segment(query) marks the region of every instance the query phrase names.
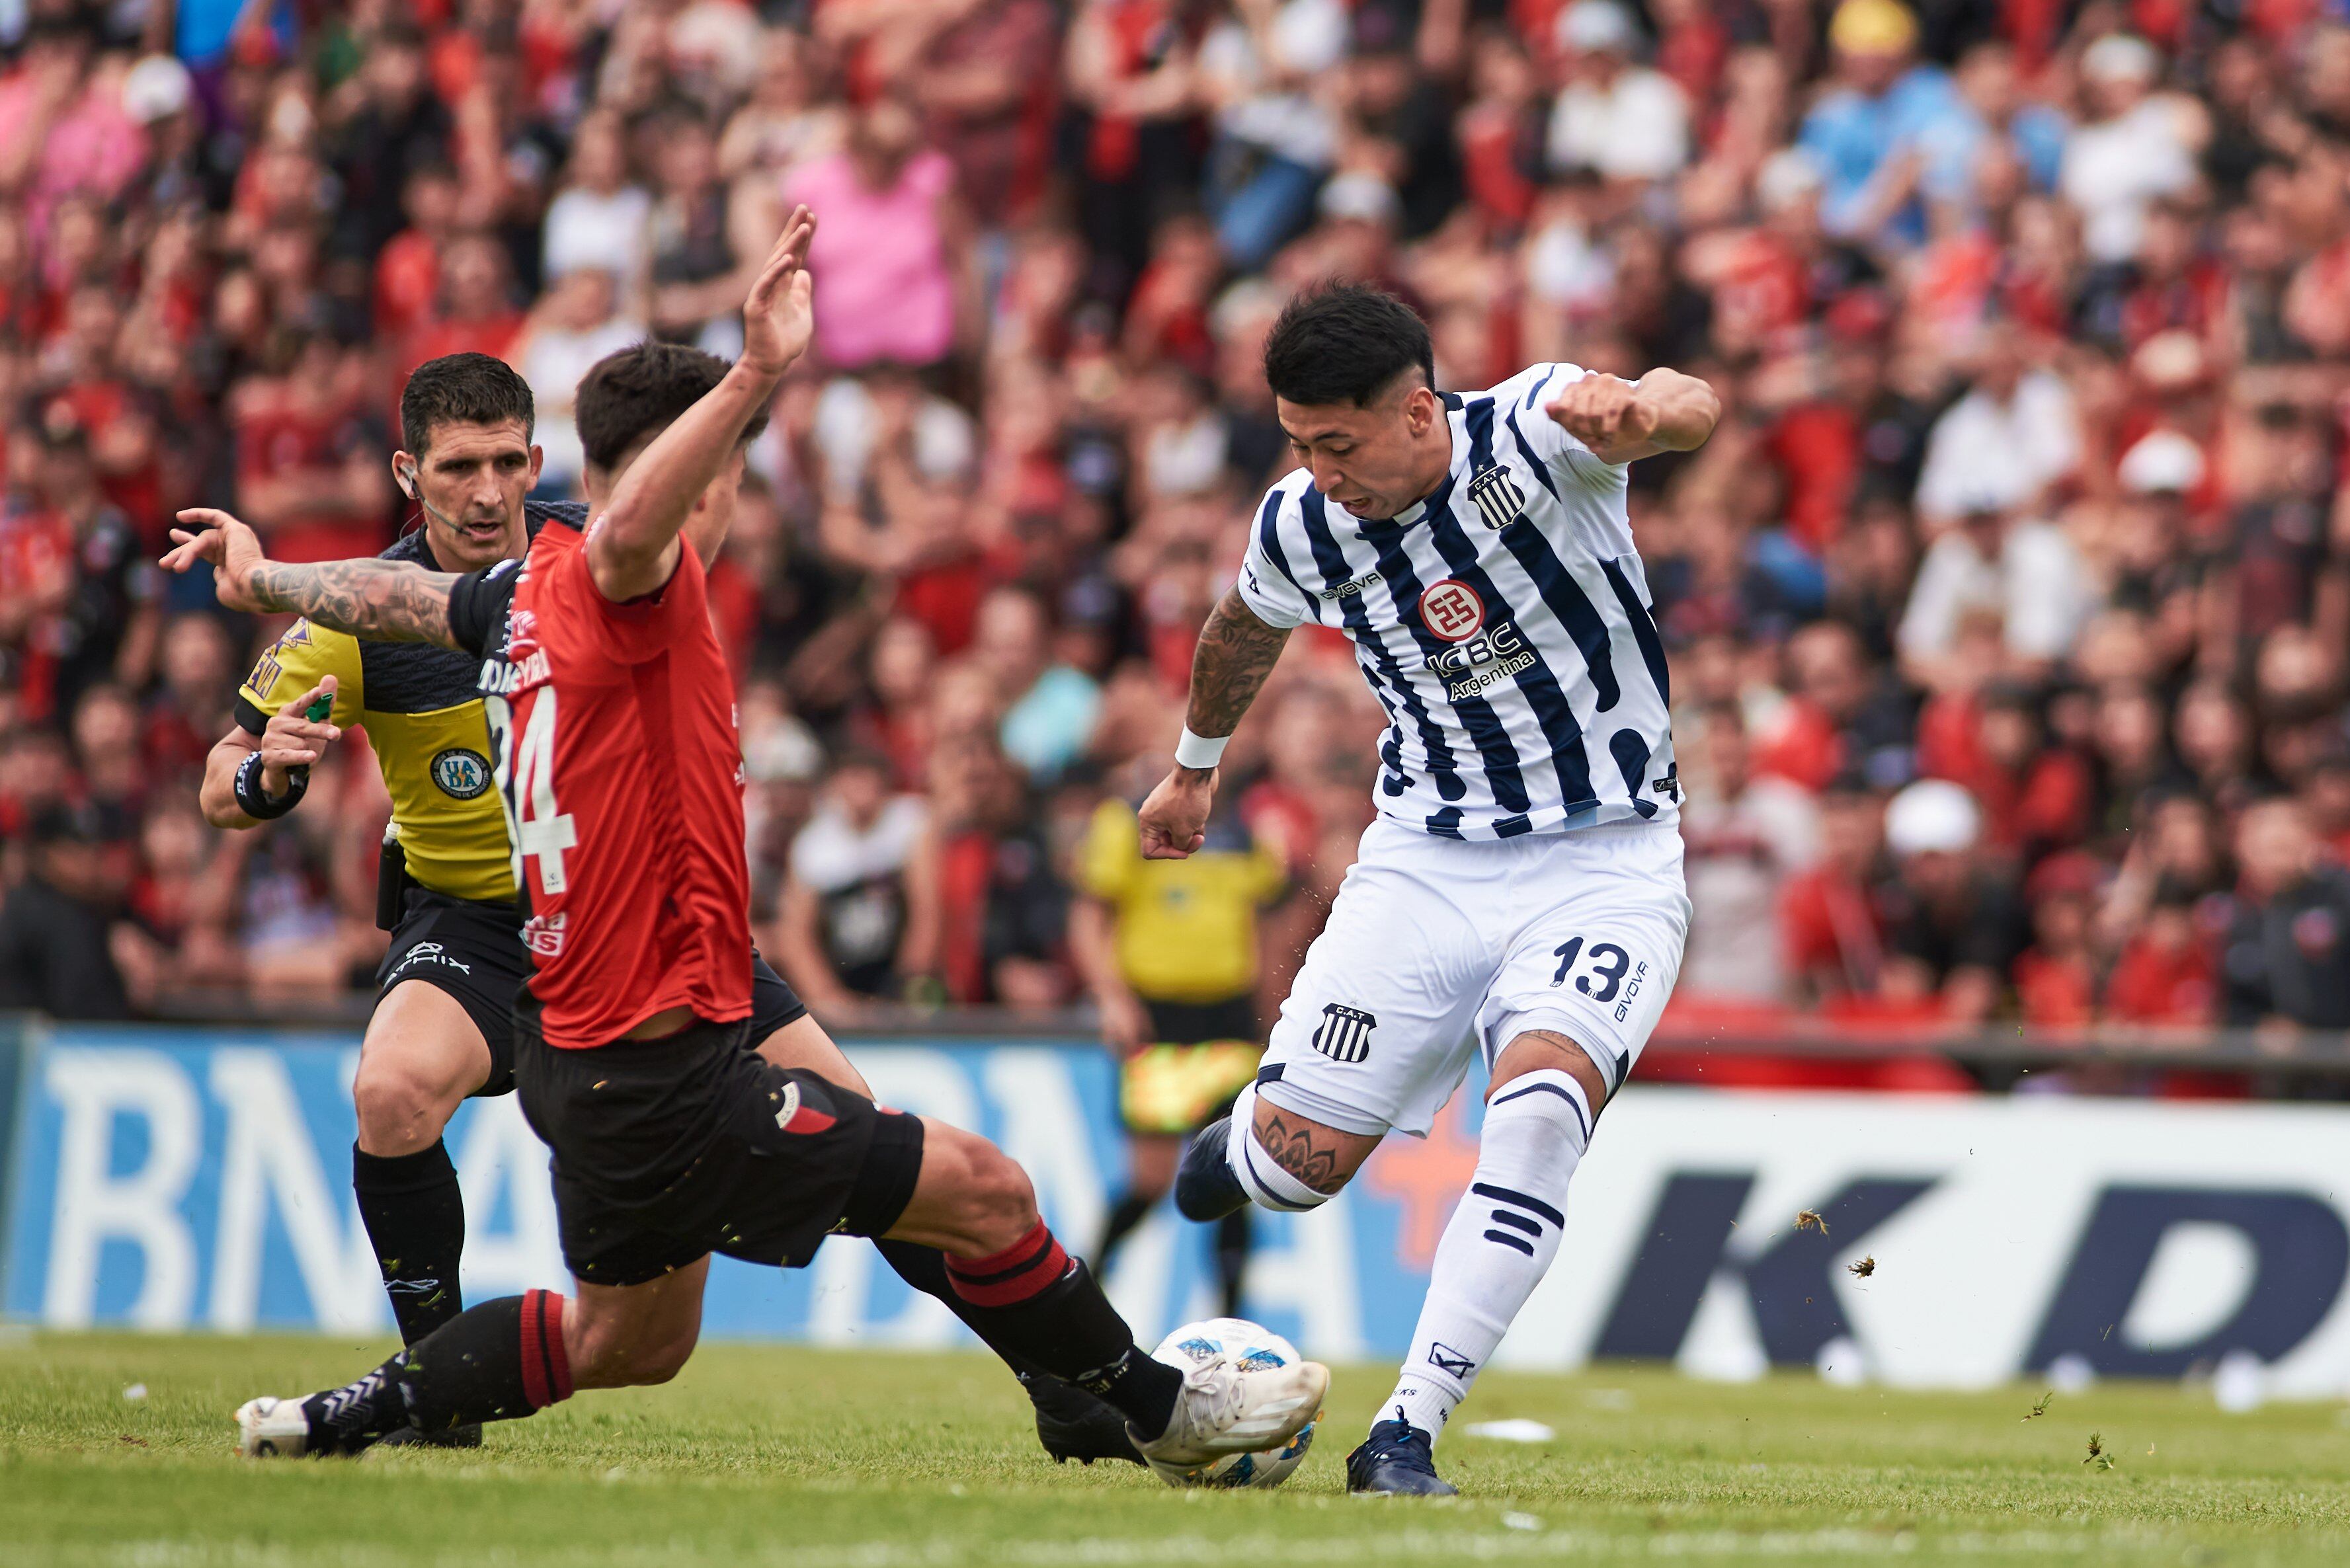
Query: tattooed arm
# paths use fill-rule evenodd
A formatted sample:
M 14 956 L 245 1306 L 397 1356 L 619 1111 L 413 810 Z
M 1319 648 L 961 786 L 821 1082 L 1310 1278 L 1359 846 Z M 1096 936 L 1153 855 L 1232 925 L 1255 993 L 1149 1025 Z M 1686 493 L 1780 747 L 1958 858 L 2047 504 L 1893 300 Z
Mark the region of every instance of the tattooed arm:
M 1289 636 L 1288 629 L 1269 625 L 1252 612 L 1237 587 L 1228 592 L 1209 615 L 1195 650 L 1186 724 L 1196 734 L 1211 738 L 1232 734 L 1263 684 Z M 1185 858 L 1201 845 L 1213 795 L 1217 772 L 1178 765 L 1150 794 L 1139 813 L 1143 855 L 1148 858 Z
M 165 568 L 184 573 L 201 560 L 214 565 L 216 596 L 225 607 L 255 613 L 296 613 L 328 628 L 379 640 L 420 641 L 458 647 L 449 622 L 449 600 L 457 575 L 427 571 L 411 564 L 367 558 L 299 566 L 269 561 L 251 528 L 224 512 L 199 507 L 178 514 L 190 526 L 171 531 L 176 545 L 161 559 Z

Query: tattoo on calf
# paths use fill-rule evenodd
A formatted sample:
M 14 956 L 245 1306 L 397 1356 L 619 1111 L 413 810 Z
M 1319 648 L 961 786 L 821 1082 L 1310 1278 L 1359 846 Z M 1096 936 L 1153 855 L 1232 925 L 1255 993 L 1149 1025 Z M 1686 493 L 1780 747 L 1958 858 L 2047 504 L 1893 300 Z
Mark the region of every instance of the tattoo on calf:
M 1316 1146 L 1311 1127 L 1292 1126 L 1276 1114 L 1258 1132 L 1258 1143 L 1278 1167 L 1316 1192 L 1334 1194 L 1343 1187 L 1350 1173 L 1338 1169 L 1338 1152 L 1334 1148 Z

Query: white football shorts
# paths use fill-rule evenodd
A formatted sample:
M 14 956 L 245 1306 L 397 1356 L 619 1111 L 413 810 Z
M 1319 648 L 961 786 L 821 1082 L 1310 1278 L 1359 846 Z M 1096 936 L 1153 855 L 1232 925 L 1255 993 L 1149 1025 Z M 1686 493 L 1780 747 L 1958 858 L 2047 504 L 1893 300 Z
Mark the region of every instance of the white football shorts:
M 1465 1077 L 1474 1052 L 1488 1066 L 1511 1040 L 1530 1030 L 1556 1031 L 1588 1051 L 1613 1090 L 1622 1085 L 1654 1028 L 1677 978 L 1690 916 L 1679 827 L 1637 821 L 1491 842 L 1435 837 L 1382 818 L 1367 828 L 1323 931 L 1312 945 L 1274 1029 L 1257 1083 L 1259 1098 L 1331 1127 L 1374 1137 L 1393 1129 L 1420 1137 Z

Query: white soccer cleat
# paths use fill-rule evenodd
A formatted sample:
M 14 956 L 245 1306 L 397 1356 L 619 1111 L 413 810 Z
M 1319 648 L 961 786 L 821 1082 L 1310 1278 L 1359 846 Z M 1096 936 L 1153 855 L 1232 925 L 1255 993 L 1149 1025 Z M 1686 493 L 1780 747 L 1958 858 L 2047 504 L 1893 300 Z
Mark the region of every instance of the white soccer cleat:
M 1301 1361 L 1289 1365 L 1245 1370 L 1214 1361 L 1188 1369 L 1167 1431 L 1147 1442 L 1136 1435 L 1137 1447 L 1150 1461 L 1192 1467 L 1229 1454 L 1253 1452 L 1281 1447 L 1319 1416 L 1329 1382 L 1328 1369 L 1317 1362 Z
M 247 1401 L 236 1413 L 240 1454 L 244 1458 L 300 1457 L 307 1451 L 308 1425 L 300 1398 L 261 1397 Z

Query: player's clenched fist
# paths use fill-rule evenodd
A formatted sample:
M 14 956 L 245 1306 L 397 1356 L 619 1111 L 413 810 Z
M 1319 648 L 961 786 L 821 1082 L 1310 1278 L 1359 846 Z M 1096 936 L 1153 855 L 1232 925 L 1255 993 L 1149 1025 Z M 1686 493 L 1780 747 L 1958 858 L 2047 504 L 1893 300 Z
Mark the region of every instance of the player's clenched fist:
M 1146 859 L 1182 859 L 1200 848 L 1204 842 L 1204 829 L 1213 800 L 1215 774 L 1178 767 L 1153 790 L 1139 812 L 1141 852 Z
M 1660 413 L 1653 402 L 1640 399 L 1638 386 L 1610 374 L 1592 373 L 1572 382 L 1544 406 L 1546 413 L 1564 429 L 1593 452 L 1605 452 L 1622 445 L 1648 441 L 1656 435 Z

